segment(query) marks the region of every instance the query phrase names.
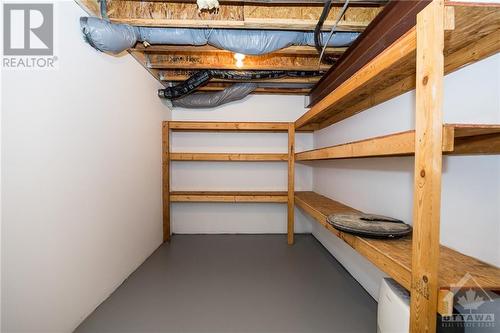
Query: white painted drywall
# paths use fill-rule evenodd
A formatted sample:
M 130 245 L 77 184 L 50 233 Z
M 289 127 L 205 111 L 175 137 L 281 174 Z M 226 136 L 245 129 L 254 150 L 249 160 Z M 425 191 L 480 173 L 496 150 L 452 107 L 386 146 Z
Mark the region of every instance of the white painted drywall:
M 442 244 L 500 267 L 500 156 L 449 156 L 443 160 L 441 239 Z M 413 157 L 403 157 L 313 162 L 313 190 L 363 211 L 396 217 L 412 223 Z M 500 55 L 496 55 L 446 76 L 444 94 L 444 121 L 448 123 L 500 123 Z M 414 92 L 410 92 L 315 133 L 314 144 L 317 148 L 414 128 Z M 324 229 L 314 226 L 313 233 L 370 293 L 373 297 L 377 299 L 379 282 L 384 274 Z
M 172 209 L 173 233 L 286 233 L 286 204 L 228 204 L 174 203 Z M 173 162 L 171 170 L 172 174 L 171 181 L 172 190 L 287 190 L 287 163 L 279 162 Z M 215 109 L 201 110 L 173 109 L 173 120 L 240 121 L 295 121 L 304 111 L 304 96 L 265 96 L 253 95 L 241 101 L 231 103 Z M 174 132 L 172 136 L 172 151 L 181 152 L 287 152 L 287 133 L 208 133 Z M 310 190 L 312 186 L 312 167 L 297 165 L 296 174 L 296 189 Z M 296 141 L 297 150 L 312 149 L 312 133 L 297 135 Z M 296 232 L 310 232 L 310 223 L 306 223 L 302 212 L 296 209 Z
M 59 70 L 43 72 L 2 72 L 2 298 L 2 332 L 70 332 L 158 247 L 162 241 L 161 176 L 161 119 L 168 117 L 168 110 L 155 95 L 159 85 L 131 56 L 113 57 L 99 53 L 83 42 L 79 29 L 79 17 L 86 14 L 72 0 L 56 3 Z

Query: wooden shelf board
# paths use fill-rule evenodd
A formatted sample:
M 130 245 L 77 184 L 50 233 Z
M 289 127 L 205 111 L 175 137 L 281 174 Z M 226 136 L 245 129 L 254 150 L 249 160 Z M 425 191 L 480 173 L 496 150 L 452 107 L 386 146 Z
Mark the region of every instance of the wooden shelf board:
M 402 156 L 413 155 L 415 150 L 415 131 L 412 130 L 348 143 L 296 153 L 294 158 L 298 161 L 304 161 L 334 159 L 370 157 L 395 156 Z M 443 126 L 443 153 L 448 154 L 500 154 L 500 125 L 458 124 L 447 124 Z
M 259 131 L 282 132 L 288 132 L 288 123 L 284 122 L 198 122 L 176 121 L 170 121 L 170 127 L 172 131 L 246 131 Z
M 443 126 L 449 131 L 449 136 L 453 138 L 453 146 L 451 147 L 451 151 L 444 153 L 451 154 L 500 154 L 500 124 L 490 125 L 482 125 L 476 124 L 472 125 L 466 124 L 448 124 Z
M 415 76 L 416 32 L 414 27 L 334 90 L 327 95 L 295 122 L 296 129 L 302 129 L 317 130 L 328 126 L 411 90 L 415 88 Z M 492 4 L 478 4 L 448 3 L 447 12 L 449 16 L 447 24 L 451 30 L 445 31 L 444 67 L 446 75 L 460 68 L 478 61 L 500 51 L 500 19 L 500 6 Z
M 295 204 L 310 215 L 327 229 L 345 242 L 404 287 L 409 290 L 411 283 L 411 260 L 412 242 L 411 237 L 392 240 L 382 240 L 365 238 L 356 236 L 336 230 L 326 220 L 329 214 L 338 213 L 358 212 L 357 210 L 313 192 L 295 192 Z M 458 252 L 444 246 L 440 246 L 440 263 L 439 276 L 440 296 L 438 309 L 441 314 L 450 314 L 452 305 L 449 301 L 449 290 L 459 282 L 468 272 L 474 278 L 465 282 L 464 287 L 478 288 L 477 284 L 486 290 L 500 290 L 500 269 Z
M 288 154 L 284 153 L 216 153 L 198 153 L 178 152 L 174 152 L 170 154 L 170 160 L 173 161 L 241 161 L 246 162 L 269 161 L 275 162 L 274 161 L 282 162 L 288 160 Z
M 288 199 L 287 192 L 281 191 L 175 191 L 170 193 L 170 201 L 173 202 L 246 202 L 269 203 L 286 203 Z

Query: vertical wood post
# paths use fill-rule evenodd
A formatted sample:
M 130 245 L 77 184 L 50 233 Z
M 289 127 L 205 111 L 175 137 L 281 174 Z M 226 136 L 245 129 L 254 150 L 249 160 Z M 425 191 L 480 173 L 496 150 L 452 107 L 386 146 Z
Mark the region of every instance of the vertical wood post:
M 417 15 L 416 89 L 416 124 L 413 223 L 411 302 L 410 315 L 410 333 L 435 332 L 438 294 L 439 234 L 440 226 L 441 186 L 442 158 L 442 105 L 444 62 L 443 56 L 444 38 L 444 5 L 443 0 L 434 0 Z
M 294 151 L 295 143 L 295 126 L 293 122 L 289 123 L 288 132 L 288 195 L 287 218 L 287 222 L 288 244 L 291 245 L 294 243 L 294 194 L 295 162 L 295 155 Z
M 170 158 L 169 154 L 170 148 L 170 138 L 169 121 L 163 121 L 162 126 L 162 192 L 163 214 L 163 238 L 164 242 L 170 240 L 170 236 L 171 232 L 170 227 Z

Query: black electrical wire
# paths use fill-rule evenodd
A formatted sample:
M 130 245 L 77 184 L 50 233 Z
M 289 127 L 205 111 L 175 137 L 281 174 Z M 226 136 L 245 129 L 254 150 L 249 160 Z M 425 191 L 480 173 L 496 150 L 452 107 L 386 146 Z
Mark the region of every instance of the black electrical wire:
M 271 79 L 286 77 L 313 77 L 322 75 L 323 73 L 319 71 L 242 71 L 220 70 L 202 70 L 194 74 L 186 80 L 177 85 L 158 90 L 158 94 L 160 98 L 175 99 L 182 97 L 191 93 L 201 86 L 209 82 L 213 78 L 232 80 L 248 80 Z
M 331 30 L 320 54 L 319 64 L 320 64 L 324 56 L 327 46 L 336 30 L 339 23 L 342 18 L 345 14 L 349 4 L 349 0 L 345 0 L 345 2 L 342 8 L 339 13 L 335 22 L 331 29 Z
M 317 24 L 314 31 L 314 39 L 315 47 L 319 54 L 321 54 L 323 48 L 322 33 L 322 28 L 325 21 L 330 11 L 332 3 L 332 0 L 326 0 L 324 4 L 323 10 L 321 14 Z M 325 55 L 322 60 L 328 64 L 333 64 L 337 59 L 336 57 Z
M 326 0 L 321 14 L 314 31 L 314 41 L 316 50 L 320 53 L 321 53 L 322 49 L 322 45 L 321 30 L 331 8 L 332 0 Z

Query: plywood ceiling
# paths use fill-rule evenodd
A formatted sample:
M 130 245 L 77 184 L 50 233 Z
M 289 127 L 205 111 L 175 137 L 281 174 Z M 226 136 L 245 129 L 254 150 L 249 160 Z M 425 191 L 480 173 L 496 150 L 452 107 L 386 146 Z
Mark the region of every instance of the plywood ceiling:
M 275 1 L 263 0 L 240 1 L 234 0 L 222 1 L 219 10 L 211 12 L 205 11 L 199 12 L 195 0 L 179 0 L 175 1 L 155 0 L 144 1 L 134 0 L 107 0 L 107 13 L 111 22 L 143 26 L 168 27 L 208 27 L 244 29 L 314 30 L 323 8 L 323 0 L 296 1 L 292 0 L 279 0 Z M 197 71 L 207 69 L 273 70 L 326 71 L 331 65 L 319 64 L 319 56 L 314 47 L 304 46 L 294 46 L 261 56 L 246 56 L 243 68 L 238 68 L 232 53 L 209 46 L 145 45 L 139 43 L 128 52 L 158 80 L 163 84 L 176 84 L 186 79 Z M 338 25 L 338 31 L 355 31 L 362 32 L 381 10 L 387 0 L 351 0 L 348 9 Z M 254 93 L 308 94 L 312 86 L 320 77 L 284 78 L 265 81 Z M 323 27 L 324 30 L 330 30 L 344 2 L 335 0 Z M 198 90 L 202 91 L 215 91 L 224 89 L 234 81 L 213 80 Z M 98 0 L 79 0 L 78 2 L 92 15 L 100 17 Z M 340 57 L 346 48 L 328 48 L 328 54 Z

